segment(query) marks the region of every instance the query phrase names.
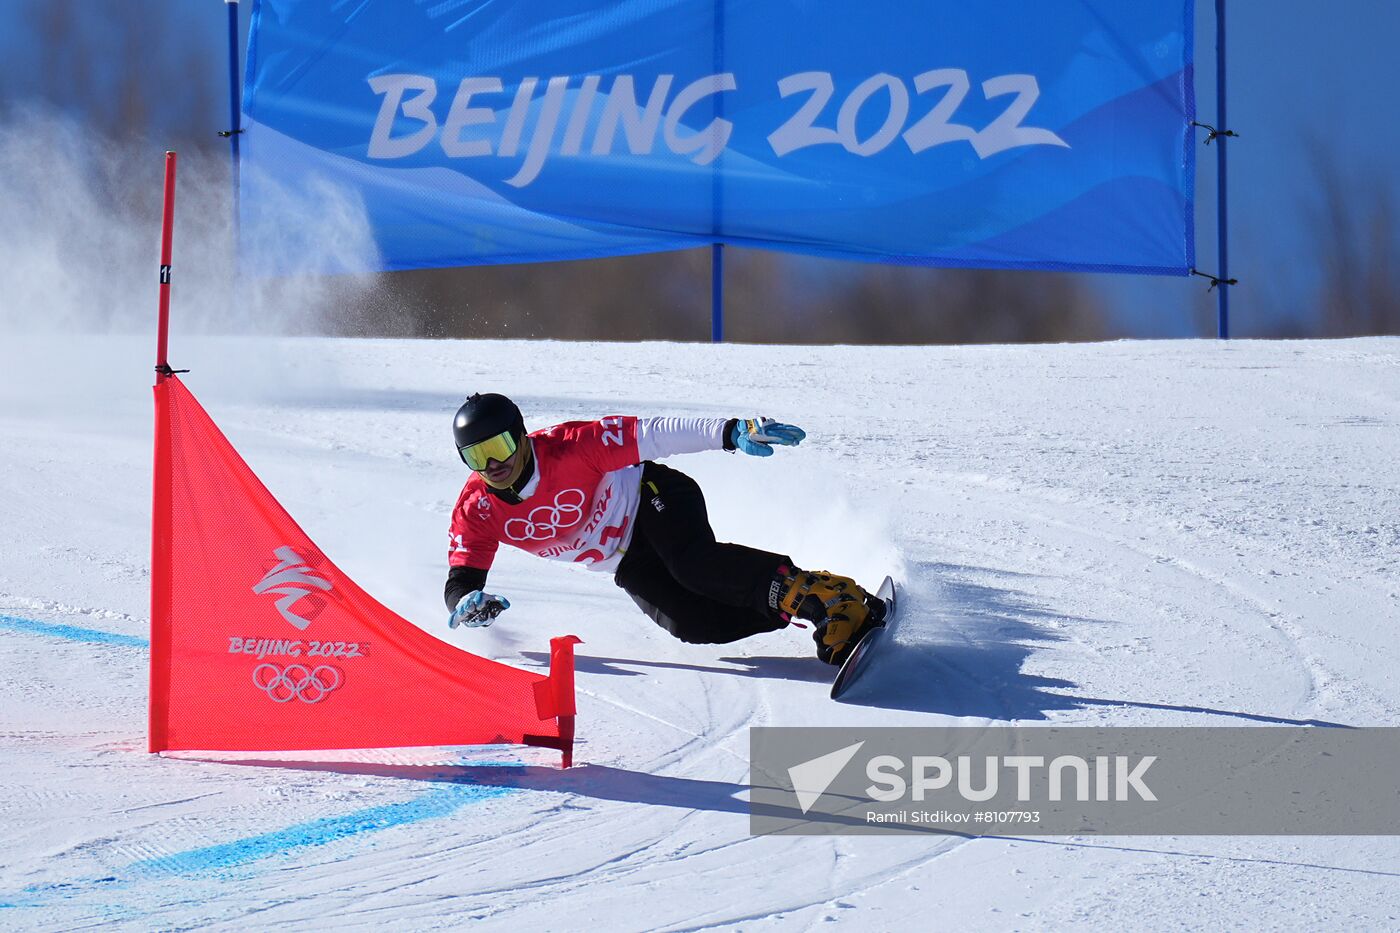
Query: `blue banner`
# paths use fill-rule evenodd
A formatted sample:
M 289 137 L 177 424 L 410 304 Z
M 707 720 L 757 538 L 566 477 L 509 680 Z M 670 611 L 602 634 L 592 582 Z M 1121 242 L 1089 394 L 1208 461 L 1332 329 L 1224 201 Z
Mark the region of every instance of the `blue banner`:
M 257 0 L 248 52 L 242 200 L 244 243 L 254 251 L 264 232 L 294 223 L 286 206 L 311 190 L 347 190 L 364 205 L 384 270 L 571 259 L 728 243 L 845 258 L 933 265 L 1186 274 L 1194 263 L 1191 0 L 867 0 L 529 0 Z

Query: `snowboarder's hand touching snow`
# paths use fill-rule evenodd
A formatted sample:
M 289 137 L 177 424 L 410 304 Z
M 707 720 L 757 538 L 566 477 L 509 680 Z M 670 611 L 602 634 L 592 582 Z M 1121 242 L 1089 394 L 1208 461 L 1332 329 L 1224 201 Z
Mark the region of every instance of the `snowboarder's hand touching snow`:
M 449 627 L 454 629 L 460 626 L 473 627 L 488 627 L 499 614 L 509 608 L 509 602 L 503 597 L 487 594 L 479 590 L 475 590 L 461 597 L 449 620 Z
M 773 454 L 772 445 L 777 444 L 783 446 L 797 446 L 806 436 L 803 430 L 795 426 L 778 422 L 768 418 L 757 418 L 753 419 L 737 419 L 729 439 L 734 448 L 750 455 L 765 457 Z

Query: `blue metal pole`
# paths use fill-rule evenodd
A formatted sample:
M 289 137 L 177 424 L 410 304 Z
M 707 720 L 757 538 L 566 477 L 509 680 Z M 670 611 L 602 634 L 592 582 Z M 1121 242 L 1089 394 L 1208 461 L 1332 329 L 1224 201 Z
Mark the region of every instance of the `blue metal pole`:
M 723 342 L 724 308 L 723 283 L 723 244 L 716 243 L 712 247 L 712 271 L 711 280 L 712 302 L 712 343 Z
M 711 335 L 712 343 L 723 342 L 724 334 L 723 253 L 723 244 L 718 242 L 712 246 L 711 292 L 712 296 L 712 322 Z M 712 178 L 712 228 L 716 236 L 721 232 L 723 204 L 722 174 L 723 152 L 715 160 Z M 724 51 L 724 26 L 725 0 L 715 0 L 714 11 L 714 39 L 713 54 L 715 75 L 723 73 Z M 716 119 L 723 119 L 723 94 L 716 93 L 714 97 Z
M 239 42 L 239 13 L 238 0 L 225 0 L 228 16 L 228 49 L 230 120 L 228 128 L 231 151 L 232 207 L 232 220 L 236 245 L 239 231 L 240 144 L 241 116 L 241 92 Z
M 1224 133 L 1229 127 L 1226 112 L 1226 33 L 1225 0 L 1216 0 L 1217 50 L 1217 124 L 1222 132 L 1217 138 L 1218 196 L 1217 223 L 1219 279 L 1226 282 L 1229 278 L 1228 259 L 1227 138 Z M 1218 339 L 1229 339 L 1229 285 L 1223 284 L 1218 287 Z

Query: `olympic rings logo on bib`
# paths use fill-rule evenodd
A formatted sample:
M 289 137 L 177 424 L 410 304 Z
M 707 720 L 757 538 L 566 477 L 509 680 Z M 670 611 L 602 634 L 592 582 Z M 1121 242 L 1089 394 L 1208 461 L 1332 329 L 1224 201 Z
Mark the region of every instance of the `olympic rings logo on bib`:
M 560 491 L 556 496 L 553 505 L 542 505 L 532 510 L 526 518 L 517 518 L 507 521 L 504 529 L 507 536 L 516 541 L 547 541 L 562 531 L 579 523 L 583 517 L 583 506 L 586 500 L 584 493 L 577 488 Z
M 254 668 L 252 674 L 253 683 L 276 703 L 284 703 L 297 699 L 307 703 L 319 702 L 342 684 L 343 679 L 339 669 L 329 665 L 310 666 L 297 663 L 291 664 L 283 668 L 275 664 L 265 662 Z

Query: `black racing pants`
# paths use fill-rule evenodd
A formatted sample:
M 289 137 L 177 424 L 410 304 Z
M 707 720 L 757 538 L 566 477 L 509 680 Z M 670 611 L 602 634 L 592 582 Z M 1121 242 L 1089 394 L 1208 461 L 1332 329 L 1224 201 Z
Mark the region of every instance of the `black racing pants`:
M 631 544 L 615 574 L 615 582 L 629 594 L 643 612 L 676 637 L 688 643 L 726 643 L 783 627 L 788 623 L 767 609 L 768 589 L 780 565 L 792 566 L 789 557 L 740 545 L 716 541 L 708 519 L 703 493 L 698 484 L 685 473 L 648 460 L 643 466 L 640 503 Z

